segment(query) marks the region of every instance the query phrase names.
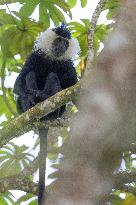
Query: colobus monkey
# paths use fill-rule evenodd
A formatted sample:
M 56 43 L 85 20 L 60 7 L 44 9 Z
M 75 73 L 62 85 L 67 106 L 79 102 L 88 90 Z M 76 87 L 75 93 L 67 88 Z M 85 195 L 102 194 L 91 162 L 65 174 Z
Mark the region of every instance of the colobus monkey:
M 80 50 L 79 44 L 77 40 L 71 37 L 71 34 L 66 25 L 62 24 L 63 25 L 56 27 L 58 28 L 49 29 L 41 33 L 37 38 L 34 46 L 33 51 L 27 59 L 19 75 L 16 80 L 14 87 L 14 93 L 18 95 L 17 104 L 17 109 L 19 113 L 25 112 L 26 111 L 37 103 L 47 99 L 48 98 L 58 92 L 73 85 L 77 82 L 77 76 L 73 62 L 74 57 Z M 40 142 L 40 146 L 39 180 L 39 186 L 38 205 L 45 205 L 45 183 L 46 149 L 47 139 L 46 135 L 48 130 L 44 128 L 39 130 Z M 60 108 L 49 114 L 41 119 L 54 119 L 60 117 L 64 113 L 65 109 L 65 105 L 60 107 Z

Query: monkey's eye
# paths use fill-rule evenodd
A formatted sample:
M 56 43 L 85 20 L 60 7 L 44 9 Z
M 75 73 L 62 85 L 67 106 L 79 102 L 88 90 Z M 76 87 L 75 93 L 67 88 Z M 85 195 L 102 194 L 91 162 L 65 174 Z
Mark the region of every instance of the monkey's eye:
M 59 37 L 57 39 L 60 43 L 62 41 L 69 42 L 69 40 L 67 38 Z
M 69 44 L 68 40 L 64 40 L 66 41 L 64 42 L 67 47 Z
M 57 39 L 60 43 L 63 39 L 61 37 L 58 37 Z

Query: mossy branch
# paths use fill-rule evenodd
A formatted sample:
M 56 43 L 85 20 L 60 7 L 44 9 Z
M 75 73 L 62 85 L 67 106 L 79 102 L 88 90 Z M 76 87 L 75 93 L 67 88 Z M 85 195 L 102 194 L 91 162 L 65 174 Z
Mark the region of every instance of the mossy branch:
M 86 72 L 87 70 L 86 74 L 88 74 L 88 71 L 92 69 L 93 68 L 94 54 L 94 34 L 97 23 L 100 15 L 103 10 L 104 7 L 108 0 L 100 0 L 100 1 L 96 7 L 96 8 L 92 16 L 90 23 L 90 29 L 88 31 L 88 37 L 87 35 L 88 41 L 88 54 L 86 68 Z
M 81 83 L 79 81 L 77 84 L 58 93 L 44 101 L 38 104 L 30 109 L 26 112 L 21 115 L 10 122 L 0 131 L 0 147 L 1 147 L 15 137 L 17 137 L 33 129 L 33 123 L 40 119 L 42 117 L 55 110 L 68 102 L 73 100 L 78 96 L 80 87 L 81 87 Z

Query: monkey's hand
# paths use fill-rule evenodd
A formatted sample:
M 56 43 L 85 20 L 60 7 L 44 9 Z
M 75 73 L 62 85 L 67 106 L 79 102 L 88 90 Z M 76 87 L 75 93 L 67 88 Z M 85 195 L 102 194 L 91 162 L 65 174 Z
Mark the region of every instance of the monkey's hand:
M 44 89 L 39 91 L 37 94 L 37 98 L 38 97 L 40 98 L 38 99 L 45 100 L 50 97 L 52 96 L 61 90 L 62 90 L 59 79 L 56 73 L 51 72 L 47 77 L 46 79 L 46 83 Z
M 33 89 L 29 89 L 28 92 L 28 94 L 34 96 L 34 97 L 38 97 L 39 96 L 41 91 Z
M 20 101 L 21 108 L 23 112 L 24 112 L 33 107 L 33 105 L 34 107 L 36 103 L 35 98 L 33 95 L 29 94 L 24 94 L 26 95 L 23 95 L 19 97 Z
M 30 91 L 29 89 L 28 96 L 29 96 L 30 94 L 31 98 L 30 100 L 34 100 L 32 101 L 36 102 L 34 101 L 39 102 L 45 100 L 50 97 L 50 96 L 45 93 L 44 91 L 31 89 Z
M 28 101 L 27 102 L 28 105 L 26 105 L 30 108 L 34 106 L 35 106 L 36 102 L 35 104 L 35 96 L 33 95 L 28 94 L 27 97 Z
M 41 101 L 45 100 L 50 97 L 49 95 L 44 92 L 46 91 L 41 91 L 39 90 L 36 94 L 36 98 L 40 99 Z

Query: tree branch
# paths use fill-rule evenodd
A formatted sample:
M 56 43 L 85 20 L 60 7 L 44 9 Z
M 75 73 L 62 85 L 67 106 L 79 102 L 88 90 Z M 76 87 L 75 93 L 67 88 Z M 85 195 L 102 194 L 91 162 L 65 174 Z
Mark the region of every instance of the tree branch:
M 103 8 L 107 2 L 109 0 L 100 0 L 100 1 L 97 6 L 92 16 L 92 18 L 90 24 L 90 28 L 88 32 L 88 54 L 86 68 L 87 73 L 86 71 L 87 74 L 89 70 L 93 68 L 94 52 L 94 34 L 97 23 L 98 20 L 101 13 L 103 9 Z
M 81 87 L 81 83 L 79 81 L 77 84 L 58 93 L 44 101 L 38 104 L 30 109 L 29 110 L 13 120 L 14 121 L 9 122 L 6 127 L 2 127 L 4 128 L 0 131 L 0 145 L 1 147 L 15 137 L 17 137 L 33 129 L 33 123 L 38 120 L 42 117 L 55 110 L 61 106 L 72 100 L 73 100 L 78 96 L 80 87 Z
M 22 175 L 19 174 L 14 176 L 4 178 L 0 180 L 0 192 L 3 193 L 8 191 L 9 190 L 19 190 L 24 191 L 28 193 L 31 193 L 36 195 L 38 191 L 38 184 L 33 182 L 34 181 L 32 181 L 27 177 L 23 177 L 22 179 Z
M 134 182 L 136 182 L 136 172 L 129 172 L 131 173 L 127 172 L 122 172 L 117 174 L 114 176 L 114 178 L 115 188 L 119 188 L 119 190 L 122 186 L 123 185 L 124 187 L 124 184 L 128 184 Z
M 23 171 L 16 175 L 3 178 L 4 179 L 0 179 L 0 192 L 5 192 L 9 190 L 21 190 L 29 193 L 36 194 L 38 193 L 38 184 L 33 182 L 30 177 L 38 168 L 39 161 L 39 157 L 36 157 Z

